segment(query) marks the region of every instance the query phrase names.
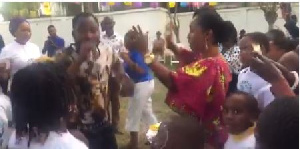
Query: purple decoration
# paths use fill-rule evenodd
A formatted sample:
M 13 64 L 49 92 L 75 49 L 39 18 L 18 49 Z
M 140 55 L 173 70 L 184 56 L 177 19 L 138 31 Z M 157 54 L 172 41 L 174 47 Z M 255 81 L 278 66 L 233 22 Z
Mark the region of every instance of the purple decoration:
M 121 2 L 115 2 L 115 6 L 121 6 Z
M 133 6 L 134 4 L 134 7 L 142 7 L 142 2 L 134 2 Z
M 150 6 L 154 8 L 159 7 L 159 3 L 157 2 L 152 2 L 151 1 Z

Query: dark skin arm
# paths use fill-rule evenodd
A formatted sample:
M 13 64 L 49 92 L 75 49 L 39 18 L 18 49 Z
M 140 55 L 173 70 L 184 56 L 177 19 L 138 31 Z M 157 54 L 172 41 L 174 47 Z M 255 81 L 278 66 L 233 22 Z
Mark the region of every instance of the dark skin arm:
M 155 60 L 154 62 L 149 65 L 149 66 L 159 80 L 169 89 L 171 88 L 172 84 L 172 80 L 170 76 L 170 75 L 172 71 L 171 71 L 165 66 L 159 62 Z
M 149 66 L 154 73 L 161 82 L 169 89 L 171 88 L 172 84 L 172 80 L 170 76 L 171 72 L 167 67 L 155 60 L 149 65 Z M 138 43 L 137 45 L 137 49 L 138 49 L 145 55 L 147 52 L 144 51 L 148 51 L 148 47 L 145 45 L 149 44 L 145 41 L 149 38 L 145 38 L 145 36 L 140 27 L 141 26 L 137 26 L 137 28 L 133 26 L 133 31 L 136 37 Z
M 136 72 L 141 74 L 145 73 L 144 69 L 140 67 L 137 63 L 133 62 L 129 57 L 127 53 L 121 53 L 121 56 L 123 60 L 127 63 L 130 69 L 136 71 Z
M 295 96 L 294 92 L 291 89 L 287 81 L 282 74 L 278 68 L 272 62 L 272 61 L 265 57 L 255 52 L 252 53 L 252 55 L 250 67 L 255 73 L 268 82 L 272 85 L 271 89 L 270 89 L 273 94 L 275 97 L 290 96 Z
M 170 25 L 169 23 L 166 27 L 166 30 L 167 34 L 165 35 L 166 43 L 166 47 L 172 51 L 176 57 L 178 57 L 182 50 L 172 41 L 174 41 L 173 38 L 173 26 L 171 22 Z

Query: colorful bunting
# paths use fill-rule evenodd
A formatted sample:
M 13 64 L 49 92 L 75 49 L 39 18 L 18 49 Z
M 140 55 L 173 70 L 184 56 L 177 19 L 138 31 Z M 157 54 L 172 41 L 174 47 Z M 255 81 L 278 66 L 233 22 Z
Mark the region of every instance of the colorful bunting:
M 193 7 L 195 7 L 199 8 L 200 7 L 200 3 L 198 2 L 194 2 L 192 3 Z
M 103 6 L 107 6 L 107 4 L 108 3 L 104 2 L 99 3 Z
M 123 3 L 127 6 L 132 6 L 132 2 L 125 2 Z
M 176 2 L 169 2 L 169 8 L 174 8 L 176 4 Z
M 209 2 L 209 6 L 216 6 L 217 4 L 217 2 Z
M 115 2 L 115 6 L 121 6 L 121 2 Z
M 150 6 L 154 8 L 159 7 L 159 2 L 152 2 L 151 1 Z
M 110 6 L 114 6 L 115 4 L 115 2 L 108 2 L 109 7 Z
M 187 7 L 188 5 L 188 3 L 186 2 L 180 2 L 180 6 L 183 7 Z
M 134 6 L 137 7 L 142 7 L 142 2 L 134 2 Z

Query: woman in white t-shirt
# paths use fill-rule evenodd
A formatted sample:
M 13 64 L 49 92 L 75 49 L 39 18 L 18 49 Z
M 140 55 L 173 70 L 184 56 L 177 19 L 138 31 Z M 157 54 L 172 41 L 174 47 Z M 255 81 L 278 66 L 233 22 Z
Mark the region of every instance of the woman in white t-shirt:
M 28 41 L 31 37 L 31 30 L 29 22 L 26 19 L 22 18 L 13 18 L 10 22 L 9 26 L 9 30 L 11 34 L 15 37 L 15 40 L 11 43 L 5 46 L 0 54 L 0 63 L 6 63 L 6 68 L 11 70 L 10 71 L 10 77 L 12 80 L 12 76 L 20 69 L 25 67 L 26 66 L 35 59 L 41 56 L 41 54 L 38 46 Z
M 59 66 L 52 62 L 46 62 L 42 63 L 34 63 L 16 72 L 13 79 L 11 89 L 11 98 L 13 109 L 13 115 L 16 125 L 15 130 L 10 138 L 8 145 L 8 149 L 85 149 L 89 148 L 85 144 L 74 137 L 66 128 L 66 120 L 70 117 L 69 112 L 78 109 L 72 109 L 71 104 L 73 99 L 66 98 L 66 94 L 64 86 L 65 78 L 65 74 L 59 70 L 61 70 Z

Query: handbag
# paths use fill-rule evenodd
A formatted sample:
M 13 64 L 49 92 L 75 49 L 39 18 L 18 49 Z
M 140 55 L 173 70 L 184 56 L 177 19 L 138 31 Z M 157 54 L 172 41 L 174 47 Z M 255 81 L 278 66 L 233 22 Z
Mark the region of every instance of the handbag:
M 123 97 L 132 97 L 134 93 L 134 82 L 132 81 L 128 75 L 124 75 L 124 76 L 121 82 L 121 87 L 120 96 Z

